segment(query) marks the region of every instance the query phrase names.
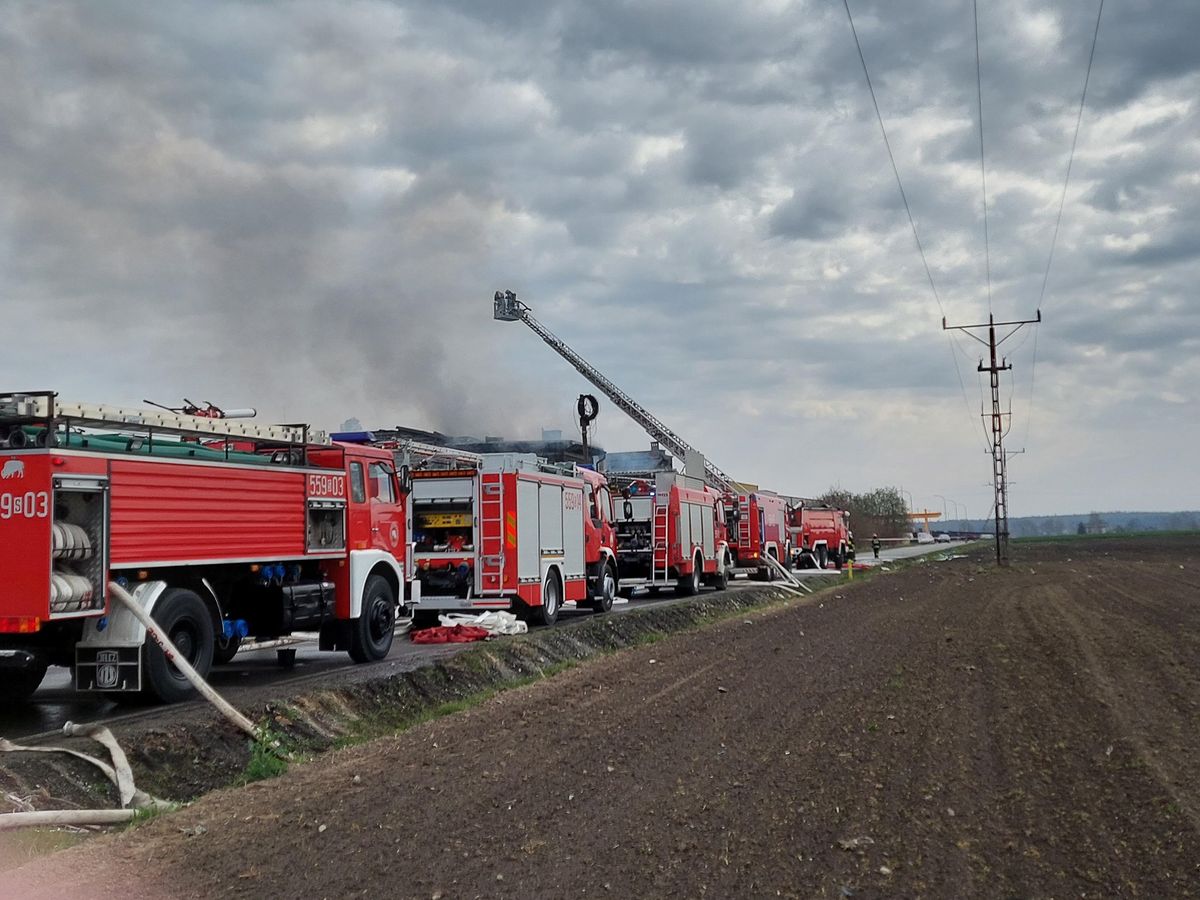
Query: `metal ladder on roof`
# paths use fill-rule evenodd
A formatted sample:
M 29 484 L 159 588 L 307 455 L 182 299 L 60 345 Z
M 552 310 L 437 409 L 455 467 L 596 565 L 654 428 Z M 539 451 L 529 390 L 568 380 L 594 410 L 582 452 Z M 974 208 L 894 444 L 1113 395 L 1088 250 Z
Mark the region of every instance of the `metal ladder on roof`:
M 652 559 L 651 582 L 655 584 L 664 583 L 669 580 L 668 528 L 669 522 L 669 504 L 655 502 L 652 524 Z
M 480 590 L 483 596 L 502 592 L 506 534 L 504 509 L 502 476 L 500 472 L 480 474 L 480 490 L 479 521 L 481 553 L 479 558 Z M 515 545 L 515 529 L 512 540 Z

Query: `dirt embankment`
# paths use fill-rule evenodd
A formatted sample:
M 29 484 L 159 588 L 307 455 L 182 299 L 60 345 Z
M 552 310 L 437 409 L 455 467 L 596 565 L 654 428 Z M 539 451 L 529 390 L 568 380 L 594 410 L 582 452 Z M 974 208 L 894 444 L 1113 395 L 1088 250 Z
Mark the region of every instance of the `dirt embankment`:
M 700 596 L 688 601 L 666 604 L 534 631 L 527 636 L 447 649 L 447 657 L 411 670 L 393 671 L 387 662 L 264 687 L 239 698 L 239 707 L 257 722 L 265 722 L 296 756 L 315 755 L 337 746 L 392 732 L 439 711 L 440 707 L 540 677 L 603 653 L 653 640 L 733 614 L 778 602 L 790 594 L 765 586 Z M 151 708 L 136 716 L 118 719 L 111 727 L 129 755 L 138 786 L 162 798 L 185 802 L 244 778 L 251 755 L 250 742 L 203 703 L 180 708 Z M 5 793 L 32 798 L 37 809 L 114 806 L 116 790 L 92 767 L 67 756 L 41 754 L 0 756 L 0 810 Z M 92 754 L 104 752 L 89 740 L 63 739 L 51 742 Z
M 333 753 L 278 780 L 211 794 L 187 810 L 9 874 L 11 888 L 31 897 L 149 897 L 368 896 L 442 898 L 486 896 L 1183 897 L 1200 895 L 1200 550 L 1197 541 L 1016 545 L 1012 569 L 999 572 L 978 559 L 923 564 L 838 590 L 843 597 L 739 616 L 722 624 L 604 658 L 395 736 Z

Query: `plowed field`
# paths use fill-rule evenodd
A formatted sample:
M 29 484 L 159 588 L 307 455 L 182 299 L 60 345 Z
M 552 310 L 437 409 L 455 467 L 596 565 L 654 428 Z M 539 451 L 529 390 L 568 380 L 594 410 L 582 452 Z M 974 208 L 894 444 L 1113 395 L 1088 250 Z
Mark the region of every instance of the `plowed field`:
M 188 809 L 7 873 L 5 896 L 42 897 L 643 897 L 1187 897 L 1200 893 L 1200 541 L 1159 539 L 1015 545 L 1011 569 L 992 569 L 986 552 L 884 572 L 791 606 L 622 652 L 390 738 L 337 752 L 272 781 L 210 795 Z

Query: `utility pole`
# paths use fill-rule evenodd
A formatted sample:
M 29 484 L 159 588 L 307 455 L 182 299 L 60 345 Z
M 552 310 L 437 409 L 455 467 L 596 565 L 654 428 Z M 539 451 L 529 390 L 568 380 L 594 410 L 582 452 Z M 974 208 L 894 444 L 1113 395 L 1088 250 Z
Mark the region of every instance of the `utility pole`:
M 1011 410 L 1005 412 L 1001 406 L 999 387 L 999 373 L 1012 368 L 1005 358 L 997 356 L 997 347 L 1027 324 L 1041 323 L 1041 314 L 1039 309 L 1036 319 L 1004 322 L 996 322 L 990 313 L 988 323 L 958 326 L 949 326 L 943 317 L 943 330 L 960 330 L 989 348 L 990 365 L 985 366 L 982 359 L 978 366 L 978 372 L 989 372 L 992 396 L 991 429 L 991 451 L 993 466 L 993 484 L 995 496 L 995 534 L 997 563 L 1001 566 L 1008 566 L 1007 465 L 1007 456 L 1003 446 L 1003 439 L 1008 430 L 1006 420 L 1011 417 Z M 973 331 L 986 328 L 988 336 L 986 341 Z M 1011 329 L 997 340 L 996 327 Z M 987 413 L 980 413 L 984 418 L 988 418 Z

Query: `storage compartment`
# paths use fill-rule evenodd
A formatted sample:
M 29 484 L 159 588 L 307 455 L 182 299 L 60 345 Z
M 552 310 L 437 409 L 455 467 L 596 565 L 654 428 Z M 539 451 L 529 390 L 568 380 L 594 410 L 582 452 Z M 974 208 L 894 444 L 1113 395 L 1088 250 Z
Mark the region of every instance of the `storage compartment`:
M 325 500 L 310 500 L 308 504 L 307 521 L 307 534 L 306 545 L 309 553 L 318 553 L 328 551 L 342 550 L 346 549 L 346 526 L 345 503 Z
M 473 504 L 468 500 L 446 501 L 414 502 L 413 513 L 414 539 L 417 552 L 457 552 L 474 550 L 474 519 Z
M 105 607 L 105 579 L 107 571 L 107 535 L 106 530 L 108 499 L 107 484 L 100 479 L 64 478 L 55 480 L 51 556 L 52 560 L 50 610 L 52 615 L 100 610 Z

